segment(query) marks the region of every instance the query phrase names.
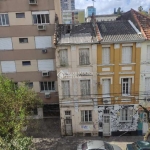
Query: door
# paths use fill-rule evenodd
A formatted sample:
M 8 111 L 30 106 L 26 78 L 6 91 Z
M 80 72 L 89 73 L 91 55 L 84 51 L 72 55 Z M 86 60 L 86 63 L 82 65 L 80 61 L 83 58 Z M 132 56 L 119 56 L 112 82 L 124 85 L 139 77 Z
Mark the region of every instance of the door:
M 72 130 L 72 119 L 65 119 L 65 130 L 66 136 L 72 136 L 73 135 Z
M 148 130 L 147 115 L 146 113 L 143 113 L 143 135 L 145 135 Z
M 110 116 L 108 115 L 104 115 L 103 120 L 103 136 L 110 136 Z

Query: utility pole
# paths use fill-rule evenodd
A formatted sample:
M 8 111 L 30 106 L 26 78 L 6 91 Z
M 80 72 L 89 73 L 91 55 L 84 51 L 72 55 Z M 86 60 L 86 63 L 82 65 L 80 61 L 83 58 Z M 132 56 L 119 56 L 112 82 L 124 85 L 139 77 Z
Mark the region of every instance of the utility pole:
M 93 6 L 94 8 L 94 3 L 97 1 L 93 0 L 92 0 L 93 2 Z

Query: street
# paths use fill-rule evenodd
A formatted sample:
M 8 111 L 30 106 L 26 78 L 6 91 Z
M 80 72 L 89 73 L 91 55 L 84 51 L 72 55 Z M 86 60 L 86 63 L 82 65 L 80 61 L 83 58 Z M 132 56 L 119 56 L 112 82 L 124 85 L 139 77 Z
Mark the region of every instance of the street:
M 113 137 L 102 137 L 104 138 L 98 137 L 70 137 L 54 138 L 49 138 L 45 139 L 35 138 L 34 141 L 35 145 L 37 149 L 38 150 L 76 150 L 79 143 L 83 143 L 88 140 L 103 140 L 119 146 L 124 150 L 126 149 L 126 144 L 134 142 L 140 140 L 144 139 L 143 138 L 142 136 L 126 136 L 118 137 L 120 136 L 117 136 Z

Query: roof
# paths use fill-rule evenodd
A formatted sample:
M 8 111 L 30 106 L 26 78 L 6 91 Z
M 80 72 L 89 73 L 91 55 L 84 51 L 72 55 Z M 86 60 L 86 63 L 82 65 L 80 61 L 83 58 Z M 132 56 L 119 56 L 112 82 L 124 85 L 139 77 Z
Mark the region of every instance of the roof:
M 145 16 L 147 15 L 141 14 L 141 13 L 136 11 L 133 9 L 131 9 L 131 10 L 127 12 L 122 14 L 118 19 L 119 20 L 125 20 L 130 19 L 135 25 L 142 33 L 145 37 L 146 39 L 150 40 L 150 17 Z
M 81 23 L 83 24 L 74 25 L 73 24 L 71 28 L 70 25 L 59 25 L 59 35 L 60 35 L 58 39 L 58 44 L 76 44 L 91 43 L 95 43 L 97 42 L 96 37 L 93 26 L 92 27 L 92 23 Z M 67 31 L 71 30 L 70 31 L 70 32 Z
M 102 15 L 95 15 L 95 18 L 102 17 L 116 17 L 117 19 L 118 15 L 116 14 L 106 14 Z M 91 18 L 91 16 L 86 17 L 89 18 Z
M 97 23 L 102 37 L 104 39 L 100 42 L 105 43 L 110 43 L 127 42 L 132 42 L 130 41 L 134 42 L 139 41 L 146 39 L 141 35 L 139 35 L 128 21 L 102 21 Z

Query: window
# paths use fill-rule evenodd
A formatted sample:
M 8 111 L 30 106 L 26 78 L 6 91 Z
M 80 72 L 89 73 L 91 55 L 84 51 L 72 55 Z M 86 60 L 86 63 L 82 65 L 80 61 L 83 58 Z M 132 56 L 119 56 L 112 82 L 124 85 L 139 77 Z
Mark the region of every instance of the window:
M 133 109 L 127 108 L 123 108 L 125 109 L 121 109 L 120 112 L 120 121 L 123 122 L 131 122 L 133 117 Z
M 149 95 L 150 93 L 150 77 L 146 77 L 148 78 L 145 78 L 145 94 Z
M 33 82 L 30 82 L 26 83 L 26 85 L 27 87 L 32 89 L 33 87 Z
M 62 81 L 62 91 L 63 97 L 69 97 L 70 95 L 70 88 L 69 81 Z
M 122 63 L 129 64 L 127 63 L 132 63 L 132 47 L 123 47 L 122 50 Z
M 0 26 L 8 26 L 9 25 L 9 21 L 8 14 L 0 14 Z
M 150 62 L 150 45 L 148 45 L 147 48 L 147 60 L 149 60 Z
M 83 110 L 85 111 L 81 111 L 81 122 L 91 122 L 92 120 L 92 111 L 90 110 Z
M 65 111 L 65 116 L 71 116 L 71 111 Z
M 81 80 L 80 82 L 81 92 L 82 97 L 83 96 L 90 95 L 90 80 Z
M 28 38 L 19 38 L 19 43 L 28 43 Z
M 102 51 L 102 64 L 110 64 L 110 48 L 103 48 Z
M 68 63 L 68 57 L 67 50 L 63 49 L 65 50 L 60 50 L 59 54 L 60 52 L 60 66 L 66 66 Z
M 15 61 L 1 61 L 2 73 L 15 72 L 16 72 L 16 68 Z
M 24 66 L 28 66 L 31 65 L 31 61 L 22 61 L 22 65 Z
M 34 12 L 32 13 L 33 17 L 33 23 L 36 24 L 46 24 L 50 23 L 49 20 L 49 12 L 41 12 L 41 15 L 40 12 L 36 12 L 38 13 Z
M 53 81 L 49 82 L 40 82 L 40 86 L 41 92 L 46 91 L 54 91 L 55 89 L 55 82 Z
M 16 18 L 25 18 L 25 13 L 16 13 Z
M 122 95 L 130 95 L 131 89 L 131 78 L 122 78 Z
M 110 95 L 110 79 L 103 79 L 102 82 L 102 89 L 103 97 L 109 97 Z
M 89 49 L 80 49 L 79 52 L 79 65 L 89 65 L 90 64 L 89 57 Z
M 0 50 L 12 50 L 13 48 L 12 43 L 12 39 L 10 38 L 0 38 Z M 5 43 L 5 44 L 4 45 L 4 43 Z

